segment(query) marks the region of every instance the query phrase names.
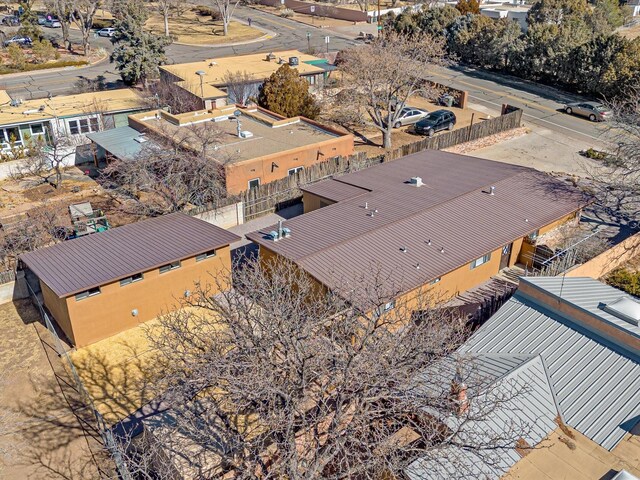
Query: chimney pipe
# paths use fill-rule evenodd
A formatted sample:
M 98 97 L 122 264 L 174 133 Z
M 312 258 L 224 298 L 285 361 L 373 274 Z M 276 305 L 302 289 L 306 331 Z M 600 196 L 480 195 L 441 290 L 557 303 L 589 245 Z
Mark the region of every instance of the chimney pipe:
M 284 221 L 280 220 L 278 222 L 278 232 L 277 230 L 278 235 L 278 239 L 284 238 L 283 237 L 283 222 Z
M 495 195 L 495 186 L 491 186 L 490 189 L 490 195 L 493 195 L 491 196 Z

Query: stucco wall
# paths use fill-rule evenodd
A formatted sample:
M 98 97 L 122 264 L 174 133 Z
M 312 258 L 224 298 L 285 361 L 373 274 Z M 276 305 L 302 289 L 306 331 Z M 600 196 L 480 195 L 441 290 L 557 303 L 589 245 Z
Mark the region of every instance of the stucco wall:
M 242 201 L 234 204 L 219 208 L 219 209 L 207 211 L 200 214 L 194 215 L 194 217 L 225 229 L 227 229 L 244 223 L 244 205 Z
M 303 201 L 304 213 L 308 213 L 328 205 L 336 203 L 327 199 L 323 199 L 323 198 L 307 192 L 303 192 Z
M 311 145 L 295 148 L 287 151 L 230 164 L 225 166 L 226 186 L 229 194 L 237 194 L 247 190 L 249 180 L 259 178 L 262 185 L 288 176 L 288 170 L 297 167 L 308 167 L 316 163 L 324 161 L 336 156 L 348 156 L 353 154 L 353 136 L 345 135 Z
M 82 347 L 138 325 L 176 308 L 187 290 L 194 291 L 195 283 L 199 281 L 215 289 L 214 277 L 230 283 L 230 247 L 219 248 L 215 257 L 196 262 L 195 257 L 183 260 L 180 268 L 160 275 L 158 268 L 144 273 L 143 280 L 123 286 L 118 281 L 101 287 L 101 294 L 77 301 L 74 295 L 61 300 L 43 284 L 45 304 L 60 325 L 77 347 Z M 134 309 L 138 310 L 138 316 L 131 315 Z M 65 325 L 69 320 L 72 327 Z
M 621 266 L 626 262 L 640 255 L 640 232 L 626 239 L 622 242 L 585 263 L 577 266 L 565 274 L 569 277 L 589 277 L 597 279 L 602 277 Z

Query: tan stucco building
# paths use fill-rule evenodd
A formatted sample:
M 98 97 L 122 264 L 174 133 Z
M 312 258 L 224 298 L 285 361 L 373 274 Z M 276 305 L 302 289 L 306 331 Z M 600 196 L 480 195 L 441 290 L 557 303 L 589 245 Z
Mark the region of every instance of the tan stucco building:
M 197 283 L 211 287 L 213 294 L 220 287 L 231 286 L 230 244 L 239 238 L 235 235 L 201 220 L 181 213 L 175 213 L 71 240 L 22 255 L 20 259 L 31 287 L 41 291 L 44 305 L 69 340 L 77 347 L 82 347 L 136 326 L 178 307 L 181 299 L 190 296 Z
M 304 215 L 285 221 L 283 225 L 286 234 L 278 238 L 278 229 L 273 226 L 246 236 L 259 245 L 261 258 L 266 262 L 283 257 L 293 262 L 326 288 L 349 298 L 365 297 L 368 283 L 386 283 L 379 291 L 392 309 L 396 300 L 411 302 L 426 290 L 432 298 L 442 301 L 482 284 L 503 269 L 528 261 L 529 246 L 535 238 L 568 221 L 577 220 L 586 200 L 580 192 L 546 174 L 527 168 L 439 151 L 424 151 L 407 157 L 312 185 L 303 188 Z

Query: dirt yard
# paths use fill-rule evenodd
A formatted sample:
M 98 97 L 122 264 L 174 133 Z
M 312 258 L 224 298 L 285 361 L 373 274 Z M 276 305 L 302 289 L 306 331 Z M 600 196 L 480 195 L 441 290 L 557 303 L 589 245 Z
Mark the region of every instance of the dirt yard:
M 3 332 L 3 342 L 0 354 L 0 478 L 9 480 L 69 478 L 99 478 L 92 452 L 98 452 L 100 447 L 95 440 L 87 437 L 70 408 L 74 403 L 67 387 L 67 396 L 62 395 L 61 385 L 68 385 L 68 379 L 60 359 L 52 348 L 53 342 L 49 333 L 40 322 L 39 314 L 28 299 L 0 305 L 0 326 Z

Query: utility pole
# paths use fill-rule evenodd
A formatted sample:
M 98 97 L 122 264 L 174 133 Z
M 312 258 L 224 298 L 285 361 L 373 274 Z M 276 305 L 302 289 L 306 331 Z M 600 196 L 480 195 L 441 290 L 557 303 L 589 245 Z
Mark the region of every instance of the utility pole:
M 310 32 L 307 32 L 306 35 L 308 47 L 308 52 L 310 55 L 311 51 L 310 40 L 311 36 Z
M 377 0 L 377 33 L 379 38 L 381 35 L 382 30 L 381 13 L 381 0 Z

